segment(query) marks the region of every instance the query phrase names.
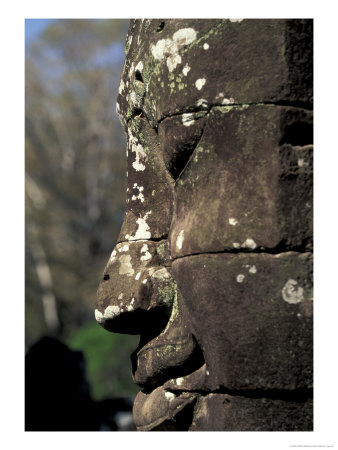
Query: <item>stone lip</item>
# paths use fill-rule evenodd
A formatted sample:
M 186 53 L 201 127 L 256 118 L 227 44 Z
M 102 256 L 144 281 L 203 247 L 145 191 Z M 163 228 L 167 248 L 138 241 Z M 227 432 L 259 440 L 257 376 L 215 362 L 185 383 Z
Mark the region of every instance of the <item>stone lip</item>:
M 170 429 L 170 423 L 177 428 L 187 429 L 191 425 L 192 419 L 192 414 L 184 414 L 185 410 L 194 405 L 199 395 L 198 391 L 203 389 L 205 377 L 207 376 L 206 365 L 204 365 L 192 373 L 185 376 L 169 380 L 162 385 L 157 387 L 150 392 L 141 391 L 137 395 L 134 402 L 133 413 L 135 423 L 139 431 L 162 430 Z

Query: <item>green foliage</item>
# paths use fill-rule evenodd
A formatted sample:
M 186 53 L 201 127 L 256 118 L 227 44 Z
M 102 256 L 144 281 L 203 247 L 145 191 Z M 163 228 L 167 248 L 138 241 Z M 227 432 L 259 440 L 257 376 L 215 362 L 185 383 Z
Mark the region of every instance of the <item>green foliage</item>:
M 105 330 L 95 322 L 93 322 L 73 332 L 67 341 L 67 345 L 74 350 L 79 350 L 83 351 L 85 357 L 87 374 L 91 385 L 93 397 L 97 400 L 117 396 L 134 396 L 139 390 L 132 380 L 130 354 L 136 349 L 139 337 L 110 333 Z

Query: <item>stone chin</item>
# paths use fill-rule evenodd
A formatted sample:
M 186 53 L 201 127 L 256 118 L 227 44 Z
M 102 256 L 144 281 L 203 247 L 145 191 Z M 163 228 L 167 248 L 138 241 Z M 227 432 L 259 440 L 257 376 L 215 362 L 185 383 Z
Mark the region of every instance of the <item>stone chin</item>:
M 174 378 L 169 380 L 162 385 L 154 389 L 150 392 L 144 391 L 139 392 L 134 401 L 133 414 L 136 427 L 140 431 L 157 431 L 174 430 L 179 431 L 188 430 L 192 424 L 194 416 L 194 407 L 200 396 L 200 393 L 204 386 L 204 382 L 207 375 L 205 364 L 194 372 L 183 377 Z

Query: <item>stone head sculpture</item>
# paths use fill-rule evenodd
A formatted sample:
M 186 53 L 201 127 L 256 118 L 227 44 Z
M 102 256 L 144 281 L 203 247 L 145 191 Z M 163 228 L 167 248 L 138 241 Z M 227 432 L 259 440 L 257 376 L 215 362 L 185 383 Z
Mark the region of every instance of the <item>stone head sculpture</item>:
M 132 374 L 141 389 L 134 402 L 134 419 L 139 430 L 310 430 L 312 426 L 312 225 L 312 20 L 178 20 L 132 20 L 126 42 L 126 57 L 116 106 L 127 136 L 127 171 L 128 183 L 125 217 L 118 240 L 105 269 L 97 294 L 96 319 L 107 330 L 119 333 L 140 334 L 140 344 L 132 356 Z

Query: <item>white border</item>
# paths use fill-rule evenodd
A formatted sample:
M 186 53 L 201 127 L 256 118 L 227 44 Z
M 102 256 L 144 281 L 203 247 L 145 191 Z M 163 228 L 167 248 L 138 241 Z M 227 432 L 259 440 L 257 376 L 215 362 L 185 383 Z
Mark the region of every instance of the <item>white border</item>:
M 336 140 L 337 116 L 335 112 L 337 75 L 336 36 L 336 15 L 333 9 L 334 2 L 323 0 L 319 2 L 309 1 L 282 1 L 277 5 L 272 1 L 226 2 L 220 0 L 201 2 L 171 0 L 167 2 L 143 1 L 110 2 L 99 0 L 92 2 L 61 0 L 57 2 L 32 1 L 6 2 L 7 9 L 2 13 L 1 40 L 1 85 L 3 97 L 1 111 L 2 138 L 1 159 L 1 235 L 5 248 L 2 258 L 2 287 L 1 355 L 2 359 L 0 416 L 2 448 L 50 449 L 71 448 L 91 449 L 106 446 L 113 448 L 120 445 L 124 448 L 170 449 L 177 444 L 182 447 L 188 444 L 190 448 L 209 448 L 215 445 L 221 449 L 286 449 L 293 445 L 325 446 L 337 444 L 336 421 L 336 371 L 334 365 L 336 358 L 337 300 L 335 250 L 337 228 L 336 213 L 337 145 Z M 315 299 L 319 304 L 315 309 L 315 432 L 240 433 L 236 432 L 176 433 L 112 433 L 23 433 L 23 301 L 24 197 L 24 107 L 24 18 L 127 18 L 133 17 L 266 18 L 315 18 L 315 145 L 317 154 L 315 162 Z

